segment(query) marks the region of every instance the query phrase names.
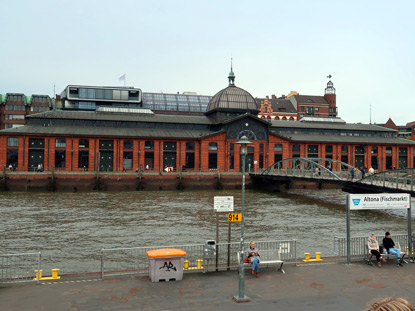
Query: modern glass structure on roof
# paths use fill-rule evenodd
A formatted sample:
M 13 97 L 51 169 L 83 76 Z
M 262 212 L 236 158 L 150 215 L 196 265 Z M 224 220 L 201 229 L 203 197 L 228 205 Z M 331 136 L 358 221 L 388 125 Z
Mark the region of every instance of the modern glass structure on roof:
M 153 110 L 181 111 L 200 112 L 205 112 L 211 98 L 211 96 L 207 96 L 191 94 L 192 95 L 184 94 L 175 94 L 153 93 L 143 93 L 143 107 Z
M 63 109 L 85 110 L 95 110 L 100 106 L 114 107 L 131 108 L 142 108 L 142 94 L 141 89 L 130 87 L 106 87 L 88 86 L 68 85 L 61 94 L 62 106 Z

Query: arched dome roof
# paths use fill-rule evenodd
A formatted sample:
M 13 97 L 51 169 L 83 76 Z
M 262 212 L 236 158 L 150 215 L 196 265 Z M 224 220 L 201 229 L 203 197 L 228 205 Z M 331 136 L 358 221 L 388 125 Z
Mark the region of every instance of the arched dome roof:
M 231 71 L 228 78 L 229 80 L 229 86 L 223 89 L 213 96 L 210 101 L 206 110 L 206 114 L 212 113 L 216 111 L 224 111 L 235 112 L 248 113 L 258 114 L 259 108 L 257 103 L 252 95 L 248 92 L 243 89 L 236 87 L 234 83 L 235 76 L 231 68 Z

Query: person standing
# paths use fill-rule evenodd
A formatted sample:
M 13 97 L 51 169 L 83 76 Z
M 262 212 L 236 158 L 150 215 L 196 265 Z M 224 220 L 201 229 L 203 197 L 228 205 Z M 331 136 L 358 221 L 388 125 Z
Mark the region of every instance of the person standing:
M 401 262 L 400 261 L 400 250 L 393 247 L 395 246 L 394 241 L 393 241 L 389 232 L 387 232 L 385 233 L 385 237 L 383 240 L 383 246 L 387 251 L 388 253 L 396 256 L 396 262 L 397 266 L 402 266 Z
M 354 175 L 354 169 L 353 166 L 350 170 L 351 181 L 352 179 L 353 181 Z
M 246 253 L 246 257 L 249 258 L 252 265 L 252 275 L 256 275 L 257 278 L 259 278 L 259 262 L 260 262 L 259 258 L 260 256 L 258 251 L 256 247 L 255 248 L 255 244 L 252 240 L 250 243 L 250 247 L 247 251 Z
M 369 251 L 372 255 L 376 256 L 377 263 L 379 268 L 381 267 L 381 263 L 380 261 L 386 262 L 386 261 L 381 255 L 379 251 L 379 245 L 376 239 L 374 234 L 371 234 L 367 242 L 367 244 Z

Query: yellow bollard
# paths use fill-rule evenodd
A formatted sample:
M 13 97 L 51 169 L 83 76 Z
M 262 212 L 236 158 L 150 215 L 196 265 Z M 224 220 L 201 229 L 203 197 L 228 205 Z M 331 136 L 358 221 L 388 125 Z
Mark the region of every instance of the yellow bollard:
M 406 247 L 406 254 L 409 255 L 409 247 Z
M 38 280 L 42 279 L 42 271 L 44 270 L 40 270 L 40 274 L 38 270 L 34 270 L 35 272 L 35 278 L 32 280 Z
M 198 260 L 197 261 L 197 268 L 200 269 L 202 268 L 202 261 L 204 261 L 200 259 Z
M 189 269 L 189 262 L 190 261 L 186 260 L 184 262 L 184 269 Z
M 52 269 L 52 279 L 60 279 L 60 276 L 58 276 L 58 273 L 60 269 Z
M 310 253 L 305 253 L 305 257 L 304 261 L 310 261 Z
M 320 260 L 321 252 L 316 252 L 316 261 L 320 261 L 321 259 Z

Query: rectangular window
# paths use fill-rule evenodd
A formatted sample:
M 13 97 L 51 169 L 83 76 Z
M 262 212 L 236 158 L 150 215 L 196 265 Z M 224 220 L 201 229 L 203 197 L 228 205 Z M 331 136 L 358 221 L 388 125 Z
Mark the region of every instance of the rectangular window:
M 385 160 L 386 164 L 386 170 L 391 170 L 393 168 L 392 165 L 392 156 L 386 156 L 386 162 Z
M 378 147 L 372 147 L 371 150 L 372 155 L 373 154 L 377 154 L 378 152 Z
M 276 153 L 278 154 L 274 154 L 274 163 L 275 163 L 282 160 L 282 154 L 280 153 Z
M 318 154 L 318 145 L 308 145 L 308 153 Z
M 154 168 L 154 152 L 152 151 L 146 151 L 145 154 L 145 161 L 144 166 L 145 170 L 153 170 Z
M 131 140 L 124 140 L 123 143 L 124 149 L 133 149 L 133 141 Z
M 348 161 L 348 155 L 341 155 L 341 162 L 348 164 L 349 164 Z M 347 166 L 342 166 L 343 171 L 345 169 L 347 170 L 348 169 Z
M 356 146 L 355 149 L 355 154 L 357 154 L 361 155 L 365 153 L 364 148 L 363 146 Z
M 154 141 L 145 141 L 145 147 L 143 148 L 151 150 L 154 149 Z
M 229 169 L 233 170 L 234 168 L 234 153 L 230 153 L 229 162 Z
M 348 153 L 348 146 L 342 145 L 341 148 L 341 153 Z
M 176 144 L 177 146 L 176 142 L 164 142 L 164 151 L 176 151 Z
M 208 168 L 211 169 L 217 169 L 217 154 L 215 151 L 214 153 L 210 152 L 209 155 L 208 164 Z
M 18 162 L 18 149 L 7 149 L 7 168 L 12 168 L 10 169 L 14 170 L 17 168 Z
M 55 150 L 55 168 L 65 168 L 66 152 L 66 150 Z
M 44 149 L 44 139 L 42 138 L 29 138 L 29 149 Z
M 78 156 L 78 168 L 82 169 L 85 171 L 87 171 L 89 168 L 89 151 L 87 150 L 80 150 Z
M 123 156 L 123 169 L 132 169 L 133 167 L 133 151 L 124 151 Z
M 407 154 L 407 148 L 405 147 L 399 147 L 399 156 L 406 156 Z
M 371 158 L 371 165 L 374 170 L 378 170 L 378 157 L 376 155 L 372 155 Z
M 392 154 L 392 147 L 386 147 L 386 154 Z
M 80 139 L 79 142 L 79 148 L 89 148 L 89 140 L 87 139 Z
M 300 153 L 300 146 L 299 144 L 295 144 L 293 145 L 292 146 L 292 152 L 295 153 Z
M 55 143 L 55 147 L 58 148 L 66 148 L 66 139 L 56 139 Z
M 114 149 L 114 145 L 113 140 L 100 140 L 99 143 L 99 148 L 100 152 L 102 150 L 112 150 Z
M 275 144 L 274 147 L 274 151 L 277 152 L 283 152 L 283 149 L 282 144 Z
M 333 146 L 331 145 L 326 145 L 326 146 L 325 150 L 326 148 L 326 153 L 333 153 Z
M 18 138 L 15 138 L 12 137 L 8 138 L 7 142 L 7 146 L 10 147 L 18 147 Z
M 259 151 L 262 152 L 264 151 L 264 144 L 260 144 L 259 148 L 260 146 Z
M 195 143 L 193 142 L 186 142 L 186 150 L 195 150 Z
M 215 142 L 210 142 L 209 145 L 209 151 L 217 151 L 218 149 L 217 143 Z
M 188 169 L 194 169 L 195 167 L 195 156 L 194 152 L 186 152 L 186 156 L 185 167 L 183 168 Z

